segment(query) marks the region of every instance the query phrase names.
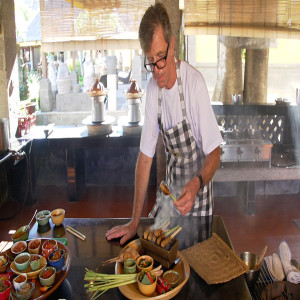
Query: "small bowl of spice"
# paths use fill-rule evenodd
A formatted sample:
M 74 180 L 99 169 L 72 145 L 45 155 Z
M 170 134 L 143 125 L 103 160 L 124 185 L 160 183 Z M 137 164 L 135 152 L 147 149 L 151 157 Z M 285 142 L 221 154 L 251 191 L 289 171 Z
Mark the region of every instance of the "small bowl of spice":
M 20 290 L 16 290 L 16 293 L 17 299 L 22 300 L 27 300 L 31 298 L 34 292 L 35 288 L 35 283 L 30 281 L 31 282 L 26 282 L 21 288 Z
M 31 254 L 38 254 L 40 249 L 41 244 L 41 240 L 39 239 L 35 239 L 31 240 L 28 244 L 28 252 Z
M 13 284 L 16 291 L 21 289 L 21 288 L 27 281 L 27 274 L 25 273 L 21 275 L 19 275 L 13 279 Z
M 38 224 L 41 226 L 47 225 L 49 223 L 50 215 L 50 211 L 48 210 L 43 210 L 39 212 L 36 215 L 36 219 Z
M 16 255 L 17 255 L 23 252 L 27 249 L 27 243 L 24 241 L 19 241 L 12 245 L 11 250 L 12 253 Z
M 143 255 L 139 257 L 136 262 L 137 264 L 137 268 L 138 272 L 144 271 L 148 271 L 152 270 L 154 262 L 153 258 L 151 256 L 147 255 Z
M 1 255 L 0 256 L 0 273 L 2 273 L 6 272 L 7 267 L 8 265 L 8 261 L 6 257 L 7 256 Z
M 173 270 L 169 270 L 165 272 L 164 272 L 162 277 L 163 277 L 172 288 L 175 288 L 178 284 L 180 279 L 180 275 L 177 271 Z
M 146 296 L 151 296 L 154 294 L 157 284 L 157 278 L 155 274 L 153 272 L 149 271 L 142 271 L 138 274 L 137 278 L 138 288 L 141 293 Z
M 49 266 L 55 267 L 56 271 L 60 271 L 62 268 L 64 264 L 65 258 L 65 251 L 62 249 L 56 249 L 56 250 L 52 252 L 49 256 Z
M 0 300 L 4 300 L 9 299 L 11 288 L 11 284 L 9 280 L 1 281 L 0 279 Z
M 36 271 L 36 270 L 40 269 L 41 263 L 41 256 L 37 254 L 32 254 L 30 258 L 30 267 L 32 271 Z
M 55 280 L 56 274 L 56 269 L 53 267 L 45 267 L 39 274 L 39 279 L 42 286 L 49 286 L 53 284 Z
M 53 223 L 57 226 L 60 226 L 62 223 L 65 217 L 65 210 L 61 208 L 60 208 L 53 210 L 51 213 L 51 219 Z
M 42 246 L 42 254 L 47 260 L 50 254 L 51 253 L 58 248 L 57 243 L 57 241 L 52 239 L 48 239 L 50 240 L 45 241 Z
M 30 254 L 26 252 L 25 252 L 16 256 L 14 260 L 15 267 L 16 267 L 18 271 L 22 271 L 26 270 L 29 265 L 30 258 Z
M 24 241 L 28 239 L 30 227 L 27 225 L 20 227 L 12 236 L 11 238 L 14 244 L 15 243 L 19 241 Z

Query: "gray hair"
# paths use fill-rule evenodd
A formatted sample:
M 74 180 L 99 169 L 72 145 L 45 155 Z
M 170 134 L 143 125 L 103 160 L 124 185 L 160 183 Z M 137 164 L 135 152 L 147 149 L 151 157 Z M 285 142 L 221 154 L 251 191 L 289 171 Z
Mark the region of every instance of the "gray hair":
M 165 7 L 162 3 L 156 3 L 155 5 L 151 5 L 146 11 L 141 21 L 139 29 L 139 39 L 141 47 L 145 54 L 150 49 L 154 33 L 159 26 L 162 26 L 162 28 L 165 40 L 168 43 L 170 43 L 172 36 L 172 31 L 170 22 L 169 17 L 167 11 Z

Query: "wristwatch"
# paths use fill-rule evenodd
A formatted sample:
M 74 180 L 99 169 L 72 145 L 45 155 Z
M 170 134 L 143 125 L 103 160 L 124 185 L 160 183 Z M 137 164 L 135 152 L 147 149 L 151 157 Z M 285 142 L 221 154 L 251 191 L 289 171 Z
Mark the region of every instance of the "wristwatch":
M 204 182 L 202 177 L 201 174 L 197 174 L 195 175 L 199 178 L 200 182 L 200 189 L 203 193 L 204 187 Z

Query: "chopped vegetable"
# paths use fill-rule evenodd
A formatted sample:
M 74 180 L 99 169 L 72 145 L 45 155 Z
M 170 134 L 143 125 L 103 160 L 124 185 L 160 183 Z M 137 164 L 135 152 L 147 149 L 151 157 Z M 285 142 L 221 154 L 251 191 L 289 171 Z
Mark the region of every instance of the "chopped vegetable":
M 158 285 L 159 285 L 163 287 L 166 292 L 168 292 L 170 290 L 170 286 L 169 284 L 164 278 L 160 277 L 157 279 Z
M 159 295 L 167 293 L 166 292 L 165 290 L 161 285 L 157 284 L 156 289 Z
M 154 281 L 151 276 L 150 272 L 146 272 L 146 274 L 148 278 L 151 283 L 151 285 Z

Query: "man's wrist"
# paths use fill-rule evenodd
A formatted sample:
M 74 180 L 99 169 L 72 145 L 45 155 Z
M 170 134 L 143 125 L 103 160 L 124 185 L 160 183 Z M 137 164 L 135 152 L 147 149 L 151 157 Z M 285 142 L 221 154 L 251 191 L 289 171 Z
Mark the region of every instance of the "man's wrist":
M 201 174 L 196 174 L 196 178 L 197 176 L 200 182 L 200 189 L 199 190 L 203 191 L 204 189 L 204 182 Z

